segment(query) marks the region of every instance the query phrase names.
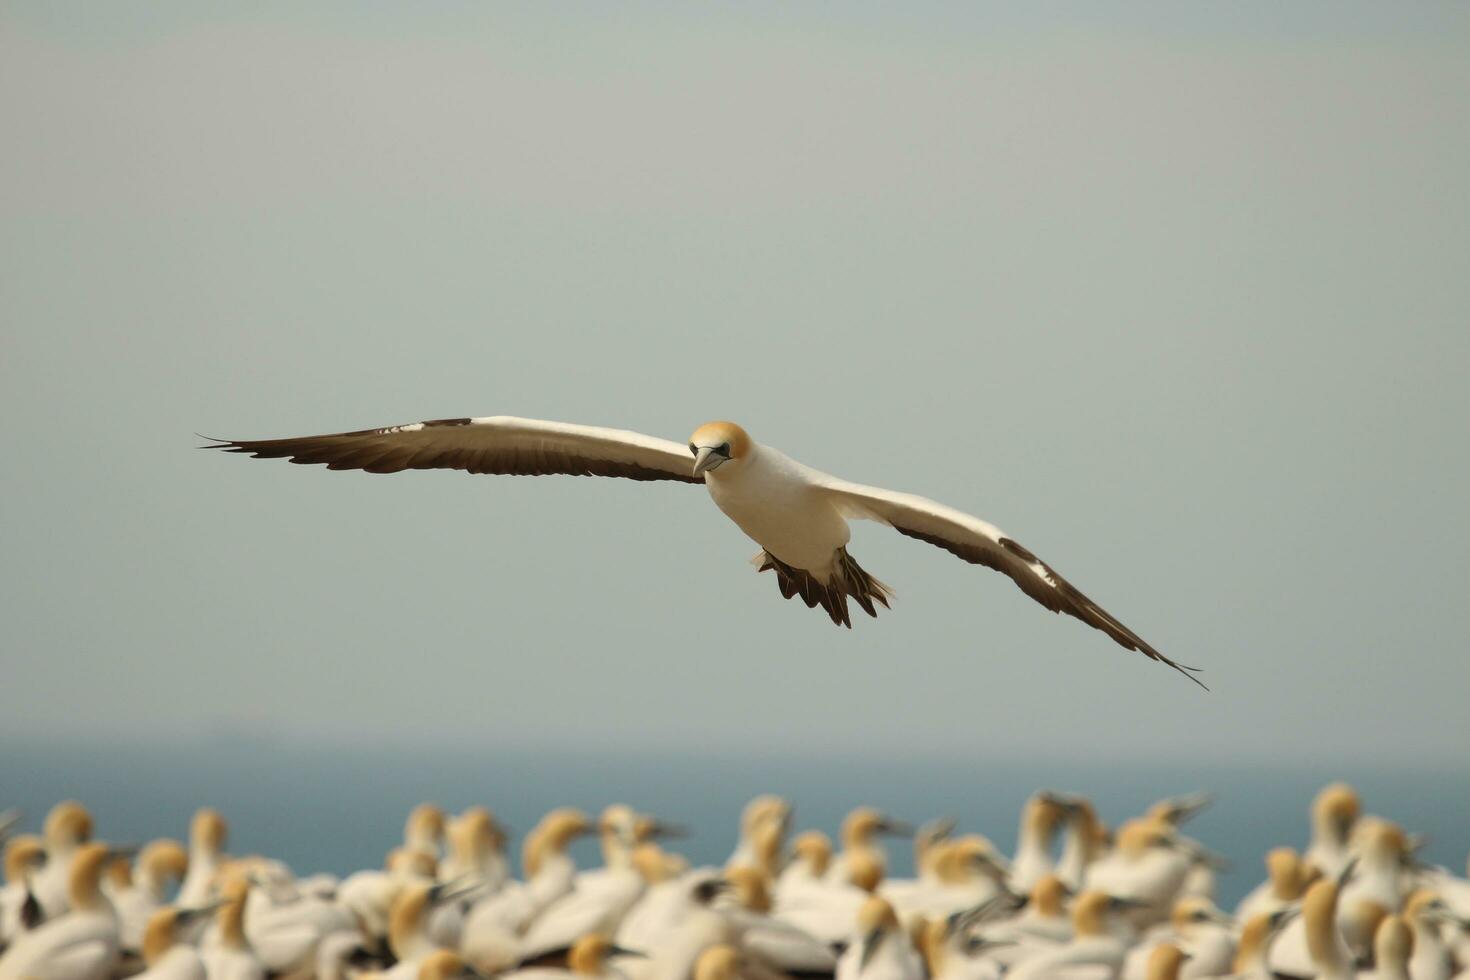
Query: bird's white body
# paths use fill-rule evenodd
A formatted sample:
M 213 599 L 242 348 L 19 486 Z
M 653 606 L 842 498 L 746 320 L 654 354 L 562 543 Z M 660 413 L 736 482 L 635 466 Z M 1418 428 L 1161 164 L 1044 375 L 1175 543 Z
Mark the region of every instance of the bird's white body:
M 0 980 L 104 980 L 109 977 L 120 952 L 118 925 L 112 907 L 104 902 L 99 907 L 86 910 L 74 909 L 47 921 L 33 930 L 18 937 L 0 958 Z
M 720 510 L 768 552 L 788 564 L 826 579 L 833 573 L 835 553 L 850 541 L 850 530 L 834 499 L 818 489 L 832 478 L 803 466 L 770 447 L 753 446 L 743 465 L 723 475 L 718 470 L 707 472 L 706 481 L 710 496 Z
M 266 972 L 259 959 L 248 950 L 223 946 L 217 946 L 204 949 L 201 955 L 209 980 L 265 980 Z
M 171 949 L 156 963 L 142 972 L 134 975 L 133 980 L 206 980 L 206 970 L 200 955 L 193 947 L 179 945 Z

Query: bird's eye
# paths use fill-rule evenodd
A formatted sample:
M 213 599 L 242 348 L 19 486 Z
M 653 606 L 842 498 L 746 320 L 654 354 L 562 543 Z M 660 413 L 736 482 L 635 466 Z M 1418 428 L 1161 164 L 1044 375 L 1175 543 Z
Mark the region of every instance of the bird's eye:
M 691 442 L 688 447 L 692 455 L 698 455 L 698 449 L 696 445 Z
M 716 453 L 727 458 L 730 458 L 730 445 L 727 441 L 715 449 Z

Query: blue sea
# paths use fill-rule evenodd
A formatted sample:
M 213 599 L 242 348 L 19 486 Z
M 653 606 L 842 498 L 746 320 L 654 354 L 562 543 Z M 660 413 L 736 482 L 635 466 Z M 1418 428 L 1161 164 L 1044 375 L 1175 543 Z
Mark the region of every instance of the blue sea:
M 160 836 L 185 837 L 193 809 L 208 803 L 230 820 L 232 853 L 262 853 L 285 860 L 299 873 L 326 871 L 340 874 L 381 864 L 384 854 L 400 840 L 404 816 L 413 805 L 428 799 L 452 810 L 483 802 L 521 833 L 553 805 L 576 805 L 594 813 L 609 802 L 626 802 L 693 830 L 676 848 L 697 863 L 721 863 L 733 846 L 739 809 L 758 792 L 777 792 L 796 802 L 795 826 L 821 829 L 833 835 L 848 808 L 866 802 L 915 824 L 940 815 L 956 817 L 962 830 L 983 832 L 1008 854 L 1015 842 L 1019 809 L 1029 793 L 1041 787 L 1088 794 L 1110 826 L 1137 813 L 1158 797 L 1201 789 L 1217 794 L 1217 802 L 1189 825 L 1188 832 L 1235 862 L 1220 882 L 1219 901 L 1230 906 L 1263 877 L 1261 858 L 1271 846 L 1306 844 L 1308 806 L 1315 791 L 1326 782 L 1343 778 L 1358 787 L 1367 808 L 1430 838 L 1423 856 L 1463 874 L 1470 837 L 1470 770 L 1424 770 L 1320 766 L 1089 764 L 976 760 L 867 762 L 786 754 L 773 758 L 668 753 L 576 755 L 565 752 L 477 752 L 470 749 L 315 746 L 303 742 L 218 738 L 201 742 L 145 744 L 28 742 L 9 739 L 0 750 L 0 807 L 21 806 L 34 830 L 55 801 L 76 797 L 93 808 L 99 837 L 136 843 Z M 904 842 L 892 842 L 890 874 L 911 874 L 912 852 Z M 584 840 L 573 852 L 584 866 L 597 862 L 595 843 Z

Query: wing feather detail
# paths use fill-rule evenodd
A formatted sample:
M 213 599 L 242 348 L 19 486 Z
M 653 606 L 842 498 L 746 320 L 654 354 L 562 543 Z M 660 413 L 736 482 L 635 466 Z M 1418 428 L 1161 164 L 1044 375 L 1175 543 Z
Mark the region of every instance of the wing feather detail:
M 1193 674 L 1199 669 L 1185 666 L 1165 656 L 1057 573 L 1053 568 L 993 525 L 967 514 L 925 498 L 826 478 L 822 488 L 833 496 L 844 516 L 886 523 L 904 535 L 935 545 L 970 563 L 980 565 L 1007 575 L 1025 594 L 1053 612 L 1067 614 L 1107 634 L 1120 645 L 1173 668 L 1203 688 L 1204 684 Z
M 392 473 L 410 469 L 455 469 L 474 474 L 513 475 L 564 475 L 614 477 L 643 481 L 664 480 L 701 484 L 704 478 L 692 476 L 692 460 L 683 445 L 629 431 L 500 416 L 495 417 L 447 419 L 332 434 L 268 440 L 216 440 L 208 448 L 260 458 L 283 458 L 300 465 L 323 465 L 332 470 L 360 470 L 371 473 Z

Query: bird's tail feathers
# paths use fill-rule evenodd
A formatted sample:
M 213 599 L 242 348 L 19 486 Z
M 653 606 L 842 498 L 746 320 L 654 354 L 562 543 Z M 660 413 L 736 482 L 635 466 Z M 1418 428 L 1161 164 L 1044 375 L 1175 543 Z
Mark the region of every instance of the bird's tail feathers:
M 835 624 L 851 627 L 847 599 L 851 596 L 870 617 L 877 617 L 876 604 L 888 609 L 894 592 L 891 588 L 862 569 L 843 547 L 836 551 L 833 573 L 829 581 L 823 582 L 806 570 L 789 565 L 765 551 L 758 554 L 753 561 L 761 572 L 773 569 L 777 575 L 778 586 L 785 599 L 800 595 L 809 608 L 822 607 Z

